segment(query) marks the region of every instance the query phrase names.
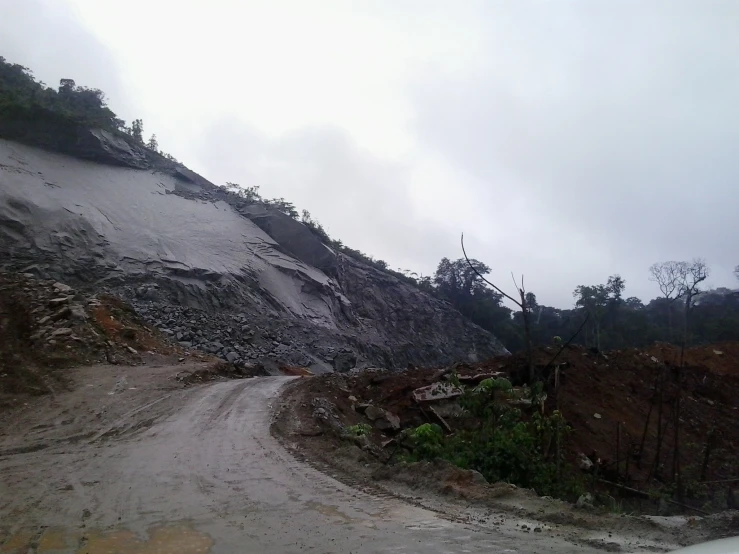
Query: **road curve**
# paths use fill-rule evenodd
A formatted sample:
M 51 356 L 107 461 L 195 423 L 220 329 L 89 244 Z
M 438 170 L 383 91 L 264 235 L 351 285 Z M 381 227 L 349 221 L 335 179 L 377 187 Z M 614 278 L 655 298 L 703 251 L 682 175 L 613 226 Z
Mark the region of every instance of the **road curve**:
M 171 392 L 126 413 L 115 425 L 50 445 L 0 450 L 0 554 L 14 553 L 193 553 L 345 553 L 578 552 L 587 550 L 537 534 L 504 535 L 489 529 L 448 521 L 435 514 L 393 498 L 378 498 L 346 486 L 294 459 L 270 434 L 271 404 L 287 378 L 276 377 L 223 382 Z

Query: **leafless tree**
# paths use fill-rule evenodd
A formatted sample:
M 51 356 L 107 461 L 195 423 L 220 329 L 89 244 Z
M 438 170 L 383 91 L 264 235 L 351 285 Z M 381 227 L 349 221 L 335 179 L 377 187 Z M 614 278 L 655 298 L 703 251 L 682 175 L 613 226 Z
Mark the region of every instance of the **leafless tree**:
M 521 309 L 524 325 L 525 343 L 526 347 L 527 367 L 529 375 L 529 382 L 532 387 L 536 379 L 533 362 L 533 348 L 530 329 L 531 309 L 531 303 L 535 296 L 527 294 L 524 283 L 524 278 L 522 275 L 520 287 L 516 282 L 515 277 L 513 279 L 521 299 L 517 299 L 509 295 L 497 286 L 485 278 L 477 269 L 467 255 L 464 246 L 464 237 L 462 233 L 461 240 L 462 250 L 466 261 L 473 271 L 486 283 L 503 296 L 515 304 Z
M 666 262 L 656 263 L 649 267 L 650 276 L 650 280 L 657 283 L 662 294 L 666 300 L 667 307 L 668 327 L 669 337 L 672 341 L 672 304 L 680 295 L 680 279 L 682 272 L 682 267 L 685 262 L 667 261 Z
M 681 347 L 680 364 L 677 374 L 677 380 L 678 388 L 674 406 L 674 441 L 672 474 L 677 483 L 678 495 L 682 501 L 683 489 L 680 465 L 680 444 L 679 439 L 682 380 L 682 369 L 686 345 L 688 340 L 689 326 L 689 318 L 693 300 L 697 295 L 701 293 L 700 284 L 708 278 L 710 270 L 705 261 L 697 258 L 689 262 L 682 262 L 679 266 L 679 275 L 678 282 L 680 295 L 685 299 L 684 306 L 683 334 Z
M 684 297 L 684 307 L 683 338 L 681 352 L 681 365 L 683 364 L 684 352 L 688 337 L 689 323 L 689 316 L 694 298 L 701 293 L 700 284 L 707 279 L 710 274 L 710 269 L 703 259 L 696 258 L 691 262 L 680 262 L 678 268 L 678 278 L 679 296 Z
M 688 340 L 689 322 L 689 317 L 694 298 L 702 292 L 699 285 L 708 278 L 709 269 L 705 261 L 701 259 L 695 259 L 691 262 L 679 261 L 670 261 L 653 264 L 649 269 L 651 280 L 657 283 L 663 296 L 667 300 L 668 314 L 668 328 L 672 338 L 672 305 L 675 300 L 684 298 L 684 311 L 679 368 L 683 366 L 686 345 Z M 680 446 L 679 439 L 681 388 L 681 372 L 678 367 L 677 374 L 678 391 L 675 401 L 673 414 L 674 420 L 674 441 L 672 467 L 672 474 L 678 485 L 678 493 L 682 495 L 682 485 L 680 471 Z M 664 384 L 664 367 L 660 375 L 660 391 L 657 423 L 658 427 L 657 449 L 655 458 L 653 471 L 658 471 L 662 441 L 662 411 Z

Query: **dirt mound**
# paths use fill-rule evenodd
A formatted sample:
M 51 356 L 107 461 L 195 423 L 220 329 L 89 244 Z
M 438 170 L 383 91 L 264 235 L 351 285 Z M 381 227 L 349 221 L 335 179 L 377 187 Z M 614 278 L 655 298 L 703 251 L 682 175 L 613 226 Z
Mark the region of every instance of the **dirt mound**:
M 549 409 L 559 408 L 573 429 L 569 442 L 571 459 L 583 453 L 599 463 L 609 477 L 624 484 L 646 490 L 674 480 L 679 469 L 683 481 L 695 487 L 706 481 L 725 481 L 738 478 L 736 460 L 739 453 L 739 427 L 735 424 L 739 411 L 739 343 L 725 343 L 718 345 L 687 349 L 685 356 L 686 366 L 679 368 L 680 348 L 661 343 L 645 350 L 631 349 L 599 353 L 578 347 L 566 348 L 554 363 L 560 367 L 561 385 L 558 398 L 553 392 L 553 365 L 545 370 L 556 352 L 553 348 L 538 349 L 533 356 L 538 373 L 548 380 L 550 392 L 547 404 Z M 516 377 L 527 371 L 523 354 L 506 358 L 496 358 L 479 365 L 483 369 L 496 369 Z M 675 445 L 675 413 L 679 396 L 678 465 L 673 472 Z M 661 446 L 658 426 L 661 420 Z
M 100 362 L 118 364 L 135 364 L 141 361 L 140 352 L 149 352 L 184 356 L 184 350 L 170 343 L 159 332 L 148 327 L 140 320 L 132 308 L 117 298 L 105 295 L 94 297 L 85 296 L 63 283 L 35 279 L 32 275 L 0 272 L 0 394 L 41 394 L 65 387 L 64 368 Z
M 685 350 L 685 362 L 689 367 L 702 368 L 713 373 L 725 375 L 739 375 L 739 342 L 724 342 L 706 346 L 695 347 Z M 671 365 L 678 365 L 680 358 L 680 347 L 668 344 L 657 344 L 645 350 L 649 355 L 653 355 Z
M 605 495 L 629 497 L 629 507 L 647 512 L 667 509 L 653 501 L 656 494 L 674 501 L 678 475 L 681 482 L 681 503 L 690 505 L 689 512 L 712 511 L 735 507 L 732 486 L 739 486 L 736 461 L 739 450 L 739 426 L 735 425 L 739 410 L 739 357 L 733 357 L 739 345 L 724 344 L 688 350 L 686 358 L 690 365 L 680 368 L 674 365 L 675 346 L 659 345 L 647 350 L 628 350 L 598 353 L 579 347 L 567 347 L 551 365 L 555 348 L 540 348 L 533 354 L 537 372 L 547 384 L 546 413 L 559 408 L 572 429 L 567 438 L 564 453 L 571 465 L 587 467 L 590 485 Z M 462 364 L 439 370 L 413 368 L 400 372 L 370 370 L 354 374 L 318 376 L 301 382 L 307 398 L 325 398 L 345 429 L 353 431 L 365 425 L 365 441 L 384 447 L 384 462 L 397 446 L 393 439 L 400 430 L 431 422 L 439 424 L 450 434 L 461 426 L 458 391 L 448 380 L 453 372 L 463 384 L 476 384 L 488 376 L 507 376 L 515 383 L 528 373 L 524 355 L 501 356 L 473 365 Z M 316 419 L 314 409 L 308 404 L 297 410 L 302 421 Z M 307 424 L 304 436 L 319 435 Z M 326 449 L 326 438 L 315 437 Z M 559 387 L 555 392 L 555 366 Z M 675 419 L 680 421 L 675 433 Z M 360 441 L 359 446 L 372 451 Z

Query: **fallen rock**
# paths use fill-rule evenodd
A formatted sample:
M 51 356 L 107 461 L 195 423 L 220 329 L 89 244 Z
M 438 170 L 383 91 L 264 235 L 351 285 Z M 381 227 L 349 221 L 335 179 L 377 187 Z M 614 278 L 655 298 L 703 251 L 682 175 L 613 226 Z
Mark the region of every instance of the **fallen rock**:
M 371 454 L 375 457 L 383 460 L 387 458 L 387 456 L 385 452 L 371 441 L 368 435 L 359 435 L 361 436 L 352 435 L 350 438 L 358 447 L 367 452 Z
M 450 383 L 444 382 L 439 382 L 423 387 L 414 390 L 412 394 L 413 398 L 416 402 L 426 402 L 445 399 L 454 398 L 462 395 L 464 391 Z
M 71 335 L 74 331 L 70 328 L 66 327 L 62 327 L 53 331 L 51 334 L 52 337 L 58 337 Z
M 593 502 L 593 497 L 590 493 L 586 493 L 581 495 L 576 502 L 575 507 L 579 509 L 591 509 L 594 507 Z
M 70 286 L 63 283 L 58 282 L 53 285 L 54 290 L 55 289 L 61 293 L 69 293 L 73 290 Z
M 502 372 L 498 371 L 497 372 L 485 373 L 478 374 L 471 376 L 467 376 L 461 375 L 457 377 L 460 383 L 471 385 L 475 385 L 486 379 L 491 378 L 495 378 L 506 375 Z
M 400 418 L 396 415 L 395 415 L 387 411 L 385 416 L 374 421 L 374 425 L 377 429 L 382 430 L 399 430 L 401 427 L 400 422 Z
M 580 469 L 584 471 L 590 471 L 593 467 L 593 462 L 583 453 L 579 453 L 577 460 L 577 464 Z
M 357 356 L 352 351 L 344 350 L 335 355 L 332 361 L 332 364 L 335 371 L 339 373 L 345 373 L 355 368 L 357 363 Z
M 376 406 L 372 405 L 365 405 L 364 410 L 365 416 L 373 422 L 378 419 L 384 417 L 385 413 L 385 410 Z
M 78 305 L 74 305 L 69 308 L 69 317 L 74 320 L 83 321 L 88 319 L 89 317 L 85 310 L 82 306 Z
M 400 418 L 396 415 L 388 411 L 373 405 L 368 405 L 365 410 L 365 416 L 372 421 L 377 429 L 384 430 L 400 430 Z
M 58 310 L 50 316 L 48 316 L 39 321 L 39 324 L 43 324 L 50 320 L 53 321 L 60 321 L 58 320 L 69 318 L 72 312 L 69 306 L 64 306 Z
M 317 422 L 328 426 L 329 428 L 340 436 L 344 435 L 345 429 L 337 413 L 337 409 L 334 403 L 325 398 L 317 397 L 312 400 L 311 404 L 314 409 L 313 413 L 313 417 Z

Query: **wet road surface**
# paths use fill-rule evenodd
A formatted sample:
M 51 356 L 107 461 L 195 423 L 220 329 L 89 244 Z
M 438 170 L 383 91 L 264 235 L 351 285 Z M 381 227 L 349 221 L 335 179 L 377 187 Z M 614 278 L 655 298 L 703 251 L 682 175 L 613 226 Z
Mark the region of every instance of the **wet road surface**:
M 223 382 L 165 393 L 127 411 L 111 425 L 57 442 L 19 447 L 0 442 L 0 554 L 14 553 L 179 553 L 363 553 L 594 552 L 539 534 L 502 534 L 494 530 L 445 520 L 432 512 L 406 504 L 399 499 L 376 497 L 346 486 L 295 459 L 270 435 L 271 405 L 287 378 L 276 377 Z

